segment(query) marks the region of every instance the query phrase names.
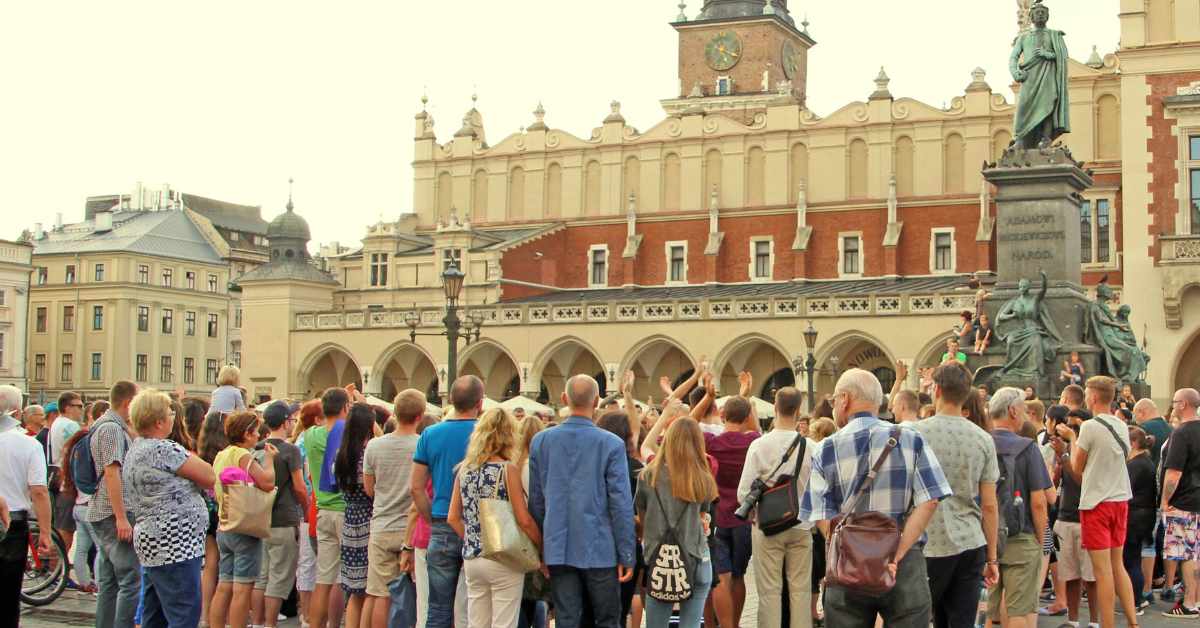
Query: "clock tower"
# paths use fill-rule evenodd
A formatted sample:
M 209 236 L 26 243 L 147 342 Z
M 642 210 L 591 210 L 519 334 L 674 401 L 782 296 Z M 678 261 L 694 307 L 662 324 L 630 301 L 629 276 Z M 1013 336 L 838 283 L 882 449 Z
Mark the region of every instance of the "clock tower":
M 787 0 L 705 0 L 700 14 L 691 20 L 682 12 L 673 24 L 679 36 L 679 95 L 662 103 L 668 114 L 673 115 L 698 107 L 708 111 L 722 111 L 735 117 L 742 117 L 781 98 L 793 99 L 803 106 L 806 95 L 807 65 L 808 50 L 817 43 L 808 35 L 806 25 L 798 28 L 788 10 Z

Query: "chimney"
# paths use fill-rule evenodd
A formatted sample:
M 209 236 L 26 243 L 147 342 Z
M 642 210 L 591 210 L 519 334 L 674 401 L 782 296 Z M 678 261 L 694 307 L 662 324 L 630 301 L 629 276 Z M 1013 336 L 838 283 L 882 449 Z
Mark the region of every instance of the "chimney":
M 63 216 L 61 212 L 57 212 L 55 221 L 54 230 L 56 232 L 62 231 L 63 227 Z
M 144 207 L 144 187 L 142 181 L 137 181 L 134 194 L 135 198 L 131 208 L 135 210 L 142 210 Z
M 94 232 L 98 234 L 106 233 L 111 231 L 113 227 L 112 213 L 109 211 L 98 211 L 95 215 Z
M 33 235 L 34 240 L 41 240 L 45 238 L 45 233 L 43 230 L 43 223 L 39 222 L 34 224 Z

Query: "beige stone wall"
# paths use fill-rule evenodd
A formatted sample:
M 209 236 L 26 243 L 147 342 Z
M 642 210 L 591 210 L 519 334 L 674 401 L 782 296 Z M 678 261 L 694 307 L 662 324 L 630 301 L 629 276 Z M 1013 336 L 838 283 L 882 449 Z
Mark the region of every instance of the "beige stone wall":
M 31 246 L 0 240 L 0 294 L 0 337 L 0 384 L 14 385 L 23 390 L 27 390 L 26 363 L 26 352 L 28 293 L 31 270 Z

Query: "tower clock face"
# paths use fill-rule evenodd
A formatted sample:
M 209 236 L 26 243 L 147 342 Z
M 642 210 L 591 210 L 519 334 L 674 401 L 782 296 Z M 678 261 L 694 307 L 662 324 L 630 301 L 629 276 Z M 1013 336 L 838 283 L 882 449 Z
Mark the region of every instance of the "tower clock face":
M 785 41 L 782 46 L 782 65 L 785 75 L 788 80 L 793 80 L 799 69 L 800 61 L 798 48 L 790 41 Z
M 739 62 L 742 51 L 742 44 L 739 38 L 732 32 L 725 31 L 719 33 L 710 40 L 706 47 L 705 56 L 709 67 L 717 71 L 724 71 L 732 68 Z

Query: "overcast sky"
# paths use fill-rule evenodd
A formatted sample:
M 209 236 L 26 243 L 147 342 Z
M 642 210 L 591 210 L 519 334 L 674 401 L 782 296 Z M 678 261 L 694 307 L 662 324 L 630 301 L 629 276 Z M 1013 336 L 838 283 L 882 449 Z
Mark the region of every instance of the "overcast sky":
M 81 220 L 85 196 L 130 191 L 136 181 L 239 203 L 261 205 L 267 221 L 284 209 L 288 177 L 295 177 L 296 210 L 308 219 L 316 241 L 358 242 L 367 223 L 412 211 L 411 173 L 413 118 L 427 92 L 439 142 L 451 139 L 475 91 L 491 144 L 533 121 L 532 110 L 542 100 L 548 124 L 586 138 L 608 113 L 610 100 L 620 100 L 628 123 L 644 130 L 663 119 L 659 99 L 676 96 L 677 39 L 669 24 L 680 11 L 672 0 L 413 0 L 314 2 L 272 0 L 192 2 L 8 2 L 0 19 L 0 58 L 5 59 L 0 104 L 0 194 L 4 219 L 0 237 L 13 238 L 36 221 L 52 224 L 57 211 L 69 222 Z M 964 91 L 974 67 L 983 67 L 994 90 L 1011 98 L 1006 64 L 1016 25 L 1016 0 L 790 0 L 797 23 L 807 13 L 817 45 L 809 55 L 808 106 L 821 116 L 869 95 L 880 64 L 886 67 L 894 97 L 913 97 L 939 107 Z M 1073 58 L 1083 61 L 1097 44 L 1102 54 L 1114 51 L 1119 41 L 1118 0 L 1049 0 L 1052 27 L 1065 31 Z M 686 14 L 695 18 L 702 0 L 690 0 Z

